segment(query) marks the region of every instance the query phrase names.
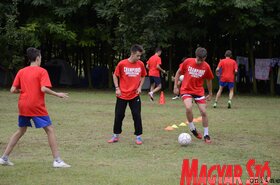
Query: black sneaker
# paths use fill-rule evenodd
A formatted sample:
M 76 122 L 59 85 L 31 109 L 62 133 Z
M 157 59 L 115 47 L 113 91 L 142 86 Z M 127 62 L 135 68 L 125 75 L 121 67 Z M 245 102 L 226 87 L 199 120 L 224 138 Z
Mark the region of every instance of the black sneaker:
M 205 135 L 204 138 L 205 143 L 209 143 L 207 144 L 211 143 L 211 140 L 209 135 Z
M 202 139 L 202 137 L 201 133 L 200 133 L 195 129 L 191 131 L 196 138 L 201 139 Z

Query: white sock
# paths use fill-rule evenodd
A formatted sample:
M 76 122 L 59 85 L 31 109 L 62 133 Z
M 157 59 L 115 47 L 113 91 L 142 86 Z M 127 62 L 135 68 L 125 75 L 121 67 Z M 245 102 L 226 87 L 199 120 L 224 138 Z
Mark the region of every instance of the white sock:
M 195 123 L 191 122 L 188 124 L 191 131 L 195 130 L 196 129 L 194 124 Z
M 5 161 L 8 161 L 8 156 L 7 155 L 3 155 L 1 158 Z
M 62 160 L 60 157 L 55 157 L 54 161 L 55 159 L 55 161 L 60 163 Z
M 208 131 L 208 127 L 204 127 L 204 136 L 209 135 Z
M 114 137 L 119 137 L 119 134 L 113 134 Z

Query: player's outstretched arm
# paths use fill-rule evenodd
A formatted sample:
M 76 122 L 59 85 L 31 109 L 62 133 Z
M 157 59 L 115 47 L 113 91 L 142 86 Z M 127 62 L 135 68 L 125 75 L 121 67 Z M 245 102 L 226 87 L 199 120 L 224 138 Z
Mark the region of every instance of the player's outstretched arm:
M 20 93 L 20 90 L 14 86 L 12 86 L 10 90 L 11 93 Z
M 161 71 L 162 73 L 166 74 L 166 71 L 165 70 L 161 68 L 159 64 L 157 64 L 157 69 Z
M 56 92 L 52 90 L 51 89 L 44 86 L 42 88 L 41 86 L 41 91 L 44 93 L 59 97 L 60 98 L 68 98 L 68 96 L 69 98 L 68 93 L 58 92 Z

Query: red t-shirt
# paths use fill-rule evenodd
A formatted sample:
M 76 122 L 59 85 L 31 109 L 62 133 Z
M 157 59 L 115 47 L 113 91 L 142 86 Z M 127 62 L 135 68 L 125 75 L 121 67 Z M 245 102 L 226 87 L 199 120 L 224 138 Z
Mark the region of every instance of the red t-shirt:
M 125 60 L 120 61 L 117 66 L 114 73 L 118 78 L 119 76 L 119 85 L 121 92 L 121 96 L 118 97 L 126 100 L 130 100 L 138 96 L 137 91 L 138 88 L 140 84 L 141 78 L 141 77 L 145 77 L 147 74 L 143 62 L 139 60 L 138 61 L 134 63 L 128 61 L 130 60 L 127 59 L 123 59 Z
M 45 104 L 45 93 L 42 92 L 41 89 L 42 86 L 51 87 L 51 83 L 49 77 L 49 76 L 46 70 L 38 66 L 29 66 L 19 70 L 15 78 L 12 86 L 16 87 L 16 88 L 20 89 L 20 94 L 18 104 L 19 111 L 19 115 L 24 116 L 47 116 L 48 114 Z
M 147 62 L 147 63 L 149 67 L 149 76 L 151 76 L 160 77 L 160 73 L 158 68 L 157 70 L 157 65 L 161 65 L 162 64 L 161 59 L 156 53 L 155 55 L 151 56 Z
M 218 66 L 221 70 L 222 71 L 220 77 L 220 81 L 223 82 L 234 82 L 235 72 L 236 70 L 237 72 L 238 68 L 236 61 L 230 58 L 224 58 L 226 59 L 222 59 L 219 63 Z
M 204 96 L 204 89 L 203 87 L 204 79 L 208 79 L 210 80 L 214 78 L 213 74 L 209 65 L 207 62 L 202 62 L 201 64 L 197 64 L 195 58 L 189 58 L 184 61 L 180 67 L 181 74 L 185 75 L 184 76 L 184 79 L 183 79 L 180 91 L 181 94 L 190 94 L 200 96 Z

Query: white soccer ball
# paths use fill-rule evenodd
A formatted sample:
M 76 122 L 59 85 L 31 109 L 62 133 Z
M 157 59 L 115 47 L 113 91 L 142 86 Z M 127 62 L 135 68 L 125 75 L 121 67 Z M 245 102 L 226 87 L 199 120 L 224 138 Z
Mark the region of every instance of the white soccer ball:
M 179 77 L 179 81 L 181 81 L 182 82 L 184 78 L 184 75 L 180 75 Z
M 178 138 L 178 141 L 180 145 L 185 146 L 190 144 L 192 139 L 191 140 L 191 135 L 187 133 L 181 133 Z

